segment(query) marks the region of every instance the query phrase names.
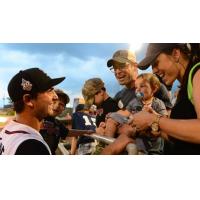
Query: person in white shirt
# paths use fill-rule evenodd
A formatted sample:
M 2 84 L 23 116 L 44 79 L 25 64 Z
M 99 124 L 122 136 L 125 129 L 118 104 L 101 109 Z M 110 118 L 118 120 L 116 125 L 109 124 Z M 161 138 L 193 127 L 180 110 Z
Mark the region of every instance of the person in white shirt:
M 16 113 L 15 119 L 13 120 L 4 127 L 0 134 L 0 154 L 5 155 L 47 155 L 52 154 L 47 144 L 42 137 L 39 132 L 42 119 L 49 115 L 53 112 L 53 103 L 58 97 L 54 91 L 53 87 L 63 81 L 66 77 L 57 78 L 53 79 L 51 78 L 39 68 L 29 68 L 18 73 L 11 79 L 8 85 L 8 93 L 11 99 L 14 104 L 14 109 Z

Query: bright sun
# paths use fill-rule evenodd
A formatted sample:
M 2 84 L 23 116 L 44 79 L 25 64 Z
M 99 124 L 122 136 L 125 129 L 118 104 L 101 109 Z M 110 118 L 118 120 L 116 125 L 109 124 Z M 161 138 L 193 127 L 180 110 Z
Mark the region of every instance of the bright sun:
M 142 46 L 142 43 L 130 43 L 129 50 L 134 51 L 135 52 L 140 50 Z

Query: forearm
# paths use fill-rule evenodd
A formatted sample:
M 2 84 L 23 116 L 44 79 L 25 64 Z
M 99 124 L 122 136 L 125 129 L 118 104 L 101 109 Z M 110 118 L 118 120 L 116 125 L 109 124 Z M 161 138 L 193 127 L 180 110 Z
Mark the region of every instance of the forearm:
M 76 137 L 81 136 L 85 134 L 89 135 L 95 133 L 95 131 L 93 130 L 83 130 L 73 129 L 69 129 L 68 135 L 66 136 L 71 137 Z
M 115 140 L 115 141 L 103 149 L 101 153 L 103 155 L 116 155 L 122 153 L 126 148 L 126 147 L 129 143 L 133 143 L 134 141 L 126 135 L 121 135 L 116 139 Z
M 113 148 L 113 144 L 111 144 L 107 146 L 102 150 L 101 155 L 115 155 L 116 153 L 115 154 L 115 149 Z
M 71 150 L 71 155 L 75 155 L 76 154 L 77 144 L 77 138 L 75 137 L 73 137 L 71 143 L 71 148 L 70 152 Z
M 188 120 L 190 119 L 184 120 L 180 120 L 164 118 L 162 117 L 160 120 L 159 124 L 161 131 L 165 132 L 168 136 L 171 136 L 178 139 L 189 142 L 196 143 L 200 143 L 200 119 L 194 119 Z

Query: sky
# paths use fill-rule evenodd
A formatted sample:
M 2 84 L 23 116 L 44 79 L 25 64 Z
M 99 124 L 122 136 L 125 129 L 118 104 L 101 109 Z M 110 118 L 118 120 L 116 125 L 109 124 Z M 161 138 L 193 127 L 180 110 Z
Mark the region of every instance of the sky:
M 56 87 L 65 91 L 70 97 L 70 102 L 68 106 L 73 106 L 73 98 L 82 97 L 81 93 L 81 89 L 85 81 L 90 78 L 98 77 L 102 79 L 105 83 L 108 93 L 112 96 L 121 89 L 114 76 L 107 66 L 107 60 L 111 58 L 114 52 L 120 49 L 131 49 L 136 51 L 137 60 L 141 60 L 145 53 L 146 44 L 141 44 L 133 43 L 135 44 L 123 43 L 6 43 L 0 43 L 0 48 L 0 107 L 7 103 L 7 99 L 8 95 L 7 90 L 7 86 L 10 79 L 20 70 L 21 70 L 33 67 L 38 67 L 47 73 L 50 77 L 55 78 L 64 76 L 67 78 L 62 83 L 56 86 Z

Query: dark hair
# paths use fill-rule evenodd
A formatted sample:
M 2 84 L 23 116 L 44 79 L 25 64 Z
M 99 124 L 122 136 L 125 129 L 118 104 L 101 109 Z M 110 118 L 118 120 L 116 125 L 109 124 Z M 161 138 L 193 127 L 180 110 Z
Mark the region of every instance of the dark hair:
M 187 95 L 186 92 L 189 73 L 191 69 L 196 63 L 200 62 L 200 43 L 187 43 L 185 44 L 181 44 L 176 46 L 171 49 L 168 49 L 163 52 L 169 55 L 171 55 L 173 49 L 175 48 L 179 48 L 183 55 L 185 59 L 189 61 L 184 75 L 183 78 L 180 89 L 179 93 L 178 98 L 181 96 Z
M 66 105 L 68 102 L 69 104 L 70 99 L 68 95 L 61 90 L 59 89 L 55 89 L 55 91 L 59 99 Z
M 180 49 L 180 50 L 183 54 L 184 58 L 187 60 L 189 60 L 189 63 L 186 71 L 191 69 L 196 63 L 200 62 L 200 43 L 187 43 L 183 44 L 174 44 L 176 45 L 172 48 L 168 49 L 166 49 L 162 52 L 165 53 L 169 55 L 171 55 L 174 48 L 176 48 Z
M 14 104 L 14 109 L 16 112 L 17 113 L 21 113 L 24 109 L 24 104 L 23 100 L 18 100 L 20 101 L 14 102 L 13 106 Z
M 183 79 L 180 86 L 180 90 L 177 99 L 178 100 L 184 96 L 187 96 L 187 85 L 189 74 L 189 73 L 191 69 L 196 63 L 200 62 L 200 44 L 198 43 L 181 43 L 179 44 L 174 44 L 174 46 L 170 48 L 166 49 L 165 48 L 162 52 L 168 55 L 171 55 L 174 48 L 176 48 L 180 49 L 181 52 L 184 59 L 187 60 L 188 60 L 188 65 L 184 74 Z
M 20 100 L 15 102 L 14 102 L 13 106 L 14 104 L 14 109 L 16 112 L 17 113 L 21 113 L 24 109 L 25 105 L 23 99 Z M 36 99 L 38 95 L 38 93 L 33 93 L 31 94 L 30 95 L 31 100 L 32 99 Z

